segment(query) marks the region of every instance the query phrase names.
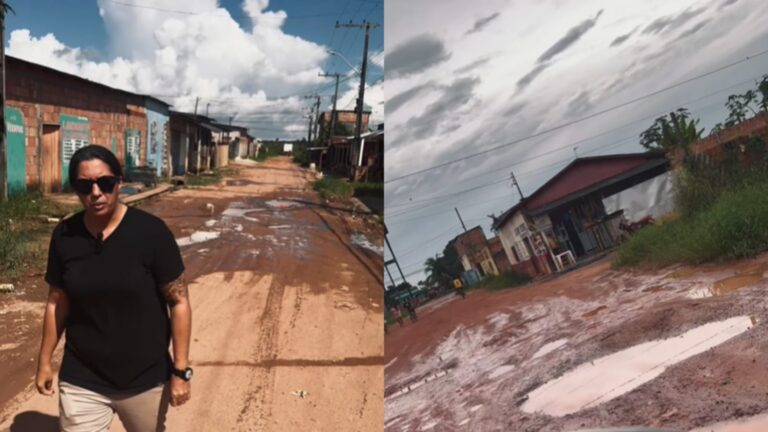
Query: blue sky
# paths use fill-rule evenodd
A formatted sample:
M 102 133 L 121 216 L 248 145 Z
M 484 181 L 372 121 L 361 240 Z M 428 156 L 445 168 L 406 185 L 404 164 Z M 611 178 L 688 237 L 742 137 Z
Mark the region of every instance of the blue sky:
M 8 53 L 113 86 L 164 98 L 178 109 L 191 110 L 197 95 L 203 97 L 203 106 L 211 104 L 212 115 L 228 116 L 234 113 L 264 130 L 258 136 L 278 135 L 285 138 L 304 136 L 302 112 L 310 102 L 297 96 L 293 100 L 279 99 L 287 95 L 301 95 L 319 91 L 323 96 L 322 108 L 330 107 L 333 87 L 317 75 L 319 71 L 349 73 L 351 68 L 343 61 L 326 53 L 328 48 L 339 52 L 357 66 L 362 58 L 363 33 L 361 29 L 335 29 L 335 22 L 363 21 L 383 24 L 383 2 L 379 0 L 333 0 L 318 2 L 295 0 L 117 0 L 9 0 L 17 14 L 10 14 L 6 20 Z M 368 84 L 373 87 L 366 94 L 366 103 L 374 106 L 374 117 L 383 122 L 383 26 L 371 31 Z M 353 107 L 357 77 L 350 77 L 340 88 L 340 106 Z M 288 115 L 272 115 L 287 106 L 297 112 Z M 202 40 L 193 50 L 188 47 L 188 40 Z M 223 7 L 230 16 L 221 17 Z
M 322 1 L 279 0 L 270 2 L 267 10 L 285 10 L 289 16 L 283 28 L 287 33 L 331 47 L 350 59 L 360 59 L 363 47 L 363 39 L 357 30 L 334 29 L 336 20 L 343 22 L 365 20 L 383 25 L 383 0 L 328 0 Z M 100 16 L 96 1 L 78 0 L 8 0 L 17 13 L 8 15 L 6 23 L 7 31 L 25 28 L 39 36 L 53 32 L 58 39 L 68 45 L 90 50 L 101 60 L 109 59 L 108 36 L 104 23 Z M 228 10 L 244 28 L 248 25 L 248 20 L 241 8 L 241 0 L 223 0 L 218 3 Z M 380 28 L 371 34 L 370 47 L 371 51 L 379 51 L 383 46 L 383 33 Z M 163 1 L 141 0 L 120 0 L 114 3 L 123 8 L 122 2 L 145 6 L 154 5 L 161 9 Z M 343 62 L 332 58 L 329 67 L 337 67 L 340 73 L 349 69 Z M 167 12 L 171 16 L 184 14 Z M 41 9 L 47 13 L 41 14 Z

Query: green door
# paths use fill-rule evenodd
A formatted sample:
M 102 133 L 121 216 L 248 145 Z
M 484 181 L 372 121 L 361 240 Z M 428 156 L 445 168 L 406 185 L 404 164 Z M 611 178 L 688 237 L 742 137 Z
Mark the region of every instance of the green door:
M 20 110 L 14 108 L 6 107 L 4 111 L 6 124 L 7 162 L 8 184 L 9 195 L 18 195 L 26 192 L 26 162 L 25 139 L 25 129 L 22 114 Z

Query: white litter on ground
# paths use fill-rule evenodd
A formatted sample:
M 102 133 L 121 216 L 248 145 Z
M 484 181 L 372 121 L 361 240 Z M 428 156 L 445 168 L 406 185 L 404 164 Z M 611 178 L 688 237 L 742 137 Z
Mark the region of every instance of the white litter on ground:
M 583 364 L 560 377 L 550 381 L 528 394 L 528 400 L 521 406 L 522 410 L 530 413 L 541 412 L 554 416 L 561 416 L 577 412 L 601 404 L 626 393 L 659 376 L 670 366 L 725 342 L 751 328 L 754 324 L 749 316 L 739 316 L 727 320 L 709 323 L 690 330 L 677 337 L 647 342 Z
M 536 359 L 545 355 L 561 347 L 567 343 L 569 339 L 559 339 L 559 340 L 548 343 L 541 347 L 532 357 L 532 359 Z
M 221 233 L 219 232 L 197 231 L 190 236 L 176 239 L 178 246 L 182 247 L 215 239 L 219 237 Z
M 352 243 L 356 245 L 372 251 L 379 255 L 384 256 L 384 247 L 377 246 L 370 242 L 364 235 L 359 233 L 351 234 L 351 239 Z
M 510 315 L 508 314 L 498 312 L 488 316 L 488 321 L 494 326 L 494 330 L 497 331 L 506 326 L 509 322 Z
M 205 226 L 211 228 L 209 227 L 213 227 L 217 222 L 217 220 L 213 219 L 212 219 L 205 222 Z
M 266 202 L 266 205 L 272 208 L 281 209 L 296 207 L 300 206 L 300 204 L 292 201 L 280 200 L 271 200 Z

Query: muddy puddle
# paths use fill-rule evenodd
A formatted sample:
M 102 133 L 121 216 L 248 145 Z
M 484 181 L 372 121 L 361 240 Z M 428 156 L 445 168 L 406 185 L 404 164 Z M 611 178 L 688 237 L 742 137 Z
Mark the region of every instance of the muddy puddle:
M 539 412 L 554 416 L 561 416 L 573 413 L 601 404 L 624 394 L 654 379 L 663 373 L 668 367 L 725 342 L 751 328 L 754 324 L 750 316 L 738 316 L 726 320 L 709 323 L 690 330 L 676 337 L 643 343 L 583 364 L 559 377 L 548 382 L 528 394 L 528 400 L 521 406 L 522 410 L 530 413 Z
M 730 294 L 742 288 L 753 286 L 764 279 L 762 267 L 759 272 L 744 274 L 740 274 L 722 279 L 715 282 L 710 287 L 698 287 L 691 290 L 687 295 L 690 298 L 697 299 Z

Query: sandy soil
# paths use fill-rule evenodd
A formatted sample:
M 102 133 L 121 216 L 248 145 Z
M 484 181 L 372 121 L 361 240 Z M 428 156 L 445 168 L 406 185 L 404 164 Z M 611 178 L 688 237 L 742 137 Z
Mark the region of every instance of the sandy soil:
M 140 207 L 163 218 L 179 240 L 187 238 L 182 248 L 193 309 L 192 366 L 195 370 L 192 401 L 180 408 L 170 408 L 168 430 L 189 431 L 382 430 L 383 408 L 382 255 L 352 243 L 353 234 L 364 236 L 377 250 L 383 241 L 383 229 L 369 218 L 321 203 L 309 185 L 310 174 L 296 168 L 287 159 L 279 158 L 260 165 L 238 165 L 239 173 L 220 185 L 180 190 L 143 202 Z M 3 299 L 0 321 L 0 378 L 2 382 L 0 430 L 56 430 L 57 400 L 37 395 L 30 387 L 39 336 L 44 287 L 29 288 Z M 112 430 L 123 430 L 117 417 Z M 4 384 L 14 376 L 12 387 Z
M 752 420 L 763 422 L 753 429 L 740 429 L 738 424 L 717 423 L 756 415 L 768 410 L 768 300 L 765 296 L 768 254 L 751 260 L 719 266 L 675 267 L 653 272 L 613 271 L 607 259 L 552 280 L 498 293 L 471 292 L 467 299 L 447 298 L 421 309 L 418 323 L 393 327 L 385 341 L 385 431 L 570 431 L 586 428 L 626 426 L 651 426 L 683 431 L 699 428 L 704 431 L 768 430 L 768 418 L 759 415 Z M 730 334 L 720 330 L 689 347 L 677 348 L 685 343 L 683 336 L 720 325 L 719 321 L 731 319 L 725 324 L 746 321 L 748 329 Z M 546 383 L 557 384 L 575 378 L 574 370 L 593 377 L 552 394 L 540 407 L 531 410 L 540 400 L 529 400 Z M 588 404 L 592 399 L 580 399 L 582 393 L 608 388 L 599 403 Z M 545 414 L 575 401 L 575 411 L 564 414 Z M 630 378 L 613 383 L 615 370 L 630 370 Z M 639 355 L 621 360 L 624 351 L 642 344 Z M 651 352 L 659 346 L 670 347 L 669 354 Z M 595 364 L 604 368 L 597 373 L 585 371 Z

